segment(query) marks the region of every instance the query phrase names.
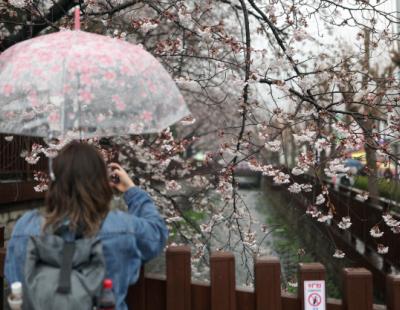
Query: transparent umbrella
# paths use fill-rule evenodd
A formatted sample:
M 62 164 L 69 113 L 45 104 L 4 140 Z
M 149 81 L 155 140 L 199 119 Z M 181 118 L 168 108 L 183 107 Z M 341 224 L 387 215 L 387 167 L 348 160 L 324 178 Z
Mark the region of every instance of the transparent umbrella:
M 80 138 L 159 132 L 189 114 L 188 110 L 180 93 L 170 75 L 154 57 L 140 46 L 131 44 L 122 40 L 80 31 L 77 23 L 76 30 L 45 35 L 19 43 L 10 48 L 0 55 L 0 132 L 5 133 L 55 138 L 61 137 L 71 132 L 77 133 Z

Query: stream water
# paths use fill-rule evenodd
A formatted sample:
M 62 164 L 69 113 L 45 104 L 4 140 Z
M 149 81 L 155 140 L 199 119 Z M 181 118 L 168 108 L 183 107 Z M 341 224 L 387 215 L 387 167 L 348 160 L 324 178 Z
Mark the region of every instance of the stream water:
M 293 225 L 282 212 L 290 212 L 290 204 L 283 206 L 282 201 L 277 198 L 275 194 L 258 189 L 241 189 L 240 194 L 252 215 L 259 223 L 251 228 L 260 232 L 262 224 L 266 226 L 268 235 L 259 234 L 257 242 L 260 244 L 260 253 L 263 255 L 275 256 L 279 258 L 281 263 L 282 287 L 291 292 L 296 292 L 296 286 L 290 283 L 296 283 L 297 271 L 297 264 L 300 262 L 311 262 L 320 261 L 321 255 L 330 255 L 328 260 L 335 262 L 328 267 L 324 261 L 324 264 L 327 268 L 327 292 L 330 297 L 340 298 L 340 294 L 338 288 L 338 280 L 337 271 L 348 263 L 345 259 L 337 262 L 332 256 L 332 249 L 330 244 L 323 239 L 310 244 L 310 237 L 304 238 L 305 231 L 300 228 L 304 225 L 309 225 L 306 218 L 296 215 L 295 221 L 300 221 L 298 225 Z M 252 283 L 252 276 L 253 264 L 252 255 L 248 252 L 244 258 L 242 251 L 242 247 L 238 246 L 229 250 L 235 254 L 236 272 L 236 284 L 239 286 L 246 286 Z M 165 267 L 164 256 L 160 256 L 151 262 L 146 267 L 146 271 L 161 273 L 165 272 Z M 208 268 L 205 266 L 201 276 L 203 280 L 208 278 Z M 214 240 L 211 245 L 211 249 L 219 246 L 219 241 Z M 226 240 L 227 236 L 219 236 L 218 240 Z M 320 249 L 321 245 L 326 248 Z M 322 238 L 320 233 L 318 239 Z

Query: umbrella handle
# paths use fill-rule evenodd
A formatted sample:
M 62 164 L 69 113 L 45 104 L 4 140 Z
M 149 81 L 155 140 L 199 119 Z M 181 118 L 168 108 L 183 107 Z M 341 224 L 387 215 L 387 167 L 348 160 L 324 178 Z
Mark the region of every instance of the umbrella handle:
M 53 169 L 53 158 L 51 157 L 49 157 L 49 162 L 48 160 L 49 168 L 49 173 L 50 179 L 53 183 L 54 182 L 56 178 L 55 179 L 55 175 Z
M 75 17 L 74 20 L 74 30 L 80 30 L 80 9 L 78 5 L 75 9 L 74 16 Z

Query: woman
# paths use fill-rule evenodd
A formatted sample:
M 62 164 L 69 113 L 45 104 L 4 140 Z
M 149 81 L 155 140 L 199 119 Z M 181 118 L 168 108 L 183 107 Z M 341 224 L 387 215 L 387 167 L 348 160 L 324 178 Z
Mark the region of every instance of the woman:
M 71 232 L 75 231 L 78 226 L 86 237 L 98 236 L 102 243 L 106 267 L 106 277 L 113 279 L 113 289 L 115 296 L 118 310 L 128 309 L 124 301 L 129 285 L 137 280 L 142 261 L 146 261 L 158 255 L 163 248 L 167 238 L 167 229 L 164 222 L 147 193 L 135 186 L 128 174 L 116 163 L 109 164 L 113 174 L 119 178 L 118 182 L 110 182 L 105 163 L 99 152 L 92 145 L 76 142 L 72 142 L 63 148 L 59 155 L 55 158 L 53 166 L 55 177 L 55 181 L 50 184 L 46 199 L 46 208 L 42 215 L 38 210 L 28 212 L 17 221 L 9 241 L 5 266 L 5 273 L 8 283 L 25 280 L 23 273 L 29 236 L 37 236 L 54 228 L 67 221 Z M 116 211 L 110 211 L 109 206 L 112 196 L 112 187 L 124 193 L 124 198 L 128 208 L 128 212 Z

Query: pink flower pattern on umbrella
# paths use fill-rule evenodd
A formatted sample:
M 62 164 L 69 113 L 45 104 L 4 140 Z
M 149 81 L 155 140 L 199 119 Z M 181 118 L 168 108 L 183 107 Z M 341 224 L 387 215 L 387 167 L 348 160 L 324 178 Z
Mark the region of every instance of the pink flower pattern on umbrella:
M 28 40 L 15 45 L 0 55 L 0 132 L 41 136 L 48 136 L 51 130 L 53 136 L 63 135 L 70 131 L 77 131 L 90 128 L 84 137 L 107 135 L 136 134 L 158 132 L 190 114 L 177 87 L 167 72 L 158 61 L 141 47 L 124 41 L 81 31 L 63 31 Z M 57 121 L 60 126 L 54 126 Z
M 90 104 L 93 98 L 93 94 L 90 91 L 86 90 L 81 90 L 79 93 L 79 99 L 83 102 L 88 104 L 89 102 Z
M 122 101 L 120 97 L 116 95 L 115 94 L 112 98 L 113 102 L 114 102 L 117 109 L 117 110 L 122 111 L 124 111 L 126 108 L 126 104 Z
M 3 86 L 3 91 L 5 96 L 10 96 L 13 91 L 13 87 L 9 84 L 7 84 Z
M 146 121 L 150 121 L 154 118 L 153 117 L 152 113 L 148 111 L 144 111 L 142 114 L 142 117 L 141 118 Z

